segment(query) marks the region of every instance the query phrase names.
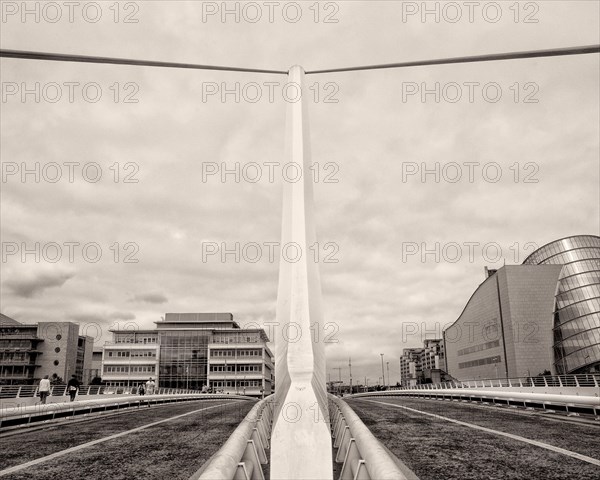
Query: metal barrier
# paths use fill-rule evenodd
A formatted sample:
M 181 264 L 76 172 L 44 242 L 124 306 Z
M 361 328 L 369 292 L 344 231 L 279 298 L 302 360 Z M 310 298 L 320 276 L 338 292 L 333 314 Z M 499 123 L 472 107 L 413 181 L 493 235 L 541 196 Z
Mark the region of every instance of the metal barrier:
M 334 440 L 333 446 L 338 449 L 335 461 L 343 464 L 339 480 L 395 480 L 416 479 L 415 474 L 411 472 L 395 457 L 384 446 L 370 431 L 351 408 L 342 400 L 330 394 L 329 398 L 330 404 L 330 417 L 332 421 L 332 436 Z
M 431 390 L 463 388 L 530 387 L 591 387 L 600 388 L 600 374 L 579 374 L 577 375 L 555 375 L 528 377 L 519 377 L 504 379 L 500 378 L 496 379 L 472 380 L 464 381 L 454 381 L 435 384 L 425 384 L 408 387 L 393 387 L 389 390 L 405 390 L 409 389 L 426 390 Z
M 269 463 L 266 451 L 270 449 L 270 438 L 273 409 L 272 397 L 258 402 L 252 409 L 218 452 L 213 455 L 189 480 L 265 480 L 264 474 L 261 465 Z
M 79 387 L 78 396 L 112 394 L 138 394 L 138 387 L 112 387 L 97 385 L 83 385 Z M 39 386 L 35 385 L 2 385 L 0 388 L 0 398 L 4 399 L 9 398 L 29 398 L 38 396 L 39 392 Z M 196 390 L 168 388 L 155 388 L 155 394 L 172 394 L 201 393 Z M 50 396 L 62 396 L 66 395 L 66 385 L 53 385 L 50 389 Z

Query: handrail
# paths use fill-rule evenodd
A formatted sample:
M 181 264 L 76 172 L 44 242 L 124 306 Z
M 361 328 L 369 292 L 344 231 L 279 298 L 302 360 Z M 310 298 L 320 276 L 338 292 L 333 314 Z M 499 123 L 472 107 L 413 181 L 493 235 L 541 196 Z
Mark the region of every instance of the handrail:
M 329 394 L 329 401 L 334 405 L 330 410 L 334 439 L 334 446 L 339 448 L 336 458 L 336 462 L 343 462 L 342 470 L 339 478 L 342 480 L 359 478 L 363 479 L 384 480 L 404 480 L 416 478 L 413 473 L 405 469 L 400 468 L 401 462 L 390 453 L 384 446 L 370 431 L 354 411 L 342 400 L 333 395 Z
M 392 387 L 388 390 L 412 390 L 416 389 L 423 390 L 442 389 L 467 388 L 530 387 L 591 387 L 600 388 L 600 374 L 569 374 L 567 375 L 557 375 L 517 377 L 490 379 L 482 379 L 458 381 L 445 382 L 434 384 L 421 384 L 412 386 Z
M 134 395 L 138 393 L 138 387 L 114 387 L 99 385 L 80 385 L 77 396 L 94 395 L 130 394 Z M 0 385 L 0 398 L 4 399 L 11 398 L 27 398 L 39 396 L 39 385 Z M 154 394 L 183 394 L 192 393 L 196 394 L 201 392 L 197 390 L 168 388 L 155 388 Z M 66 385 L 52 385 L 50 388 L 50 397 L 67 395 L 66 390 Z
M 261 465 L 269 462 L 266 452 L 269 448 L 270 433 L 273 411 L 272 398 L 269 397 L 258 402 L 247 415 L 225 443 L 189 480 L 225 480 L 242 479 L 246 480 L 255 479 L 265 480 Z

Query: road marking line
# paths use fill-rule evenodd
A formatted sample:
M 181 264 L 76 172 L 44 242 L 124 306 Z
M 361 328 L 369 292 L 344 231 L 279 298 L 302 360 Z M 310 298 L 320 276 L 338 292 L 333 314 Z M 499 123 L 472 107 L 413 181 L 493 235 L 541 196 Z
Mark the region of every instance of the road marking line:
M 239 401 L 235 401 L 203 408 L 158 421 L 120 433 L 85 443 L 36 459 L 30 461 L 23 464 L 17 465 L 0 471 L 0 476 L 8 475 L 27 468 L 70 453 L 101 443 L 142 430 L 167 422 L 193 414 L 198 412 L 215 408 L 238 402 Z
M 558 447 L 541 442 L 516 435 L 492 429 L 442 416 L 391 403 L 385 402 L 381 402 L 370 400 L 363 400 L 368 402 L 396 407 L 447 421 L 464 426 L 490 433 L 506 437 L 559 453 L 587 462 L 595 465 L 600 466 L 600 460 Z

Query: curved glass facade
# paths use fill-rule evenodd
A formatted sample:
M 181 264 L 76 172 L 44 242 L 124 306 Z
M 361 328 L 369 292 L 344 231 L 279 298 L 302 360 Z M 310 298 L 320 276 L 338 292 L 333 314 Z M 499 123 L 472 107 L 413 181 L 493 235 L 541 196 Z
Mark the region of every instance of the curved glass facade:
M 554 362 L 557 374 L 600 371 L 600 237 L 591 235 L 580 235 L 566 238 L 549 243 L 532 253 L 523 263 L 524 265 L 563 264 L 556 295 L 554 321 Z

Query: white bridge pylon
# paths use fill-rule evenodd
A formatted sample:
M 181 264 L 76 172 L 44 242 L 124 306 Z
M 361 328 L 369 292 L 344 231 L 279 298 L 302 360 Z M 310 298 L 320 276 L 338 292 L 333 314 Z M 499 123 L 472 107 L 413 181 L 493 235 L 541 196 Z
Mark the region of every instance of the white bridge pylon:
M 316 241 L 312 176 L 308 174 L 311 164 L 310 139 L 304 71 L 301 66 L 292 66 L 289 71 L 289 82 L 296 84 L 302 89 L 301 101 L 289 102 L 287 107 L 285 161 L 297 164 L 302 172 L 302 179 L 296 182 L 283 182 L 282 246 L 294 242 L 301 250 L 301 260 L 293 263 L 280 256 L 278 296 L 276 314 L 278 325 L 275 341 L 276 357 L 275 370 L 276 374 L 275 405 L 272 430 L 270 479 L 275 480 L 332 480 L 332 447 L 326 391 L 326 368 L 324 342 L 321 335 L 313 335 L 310 328 L 321 328 L 323 324 L 320 276 L 317 263 L 308 255 L 309 249 Z

